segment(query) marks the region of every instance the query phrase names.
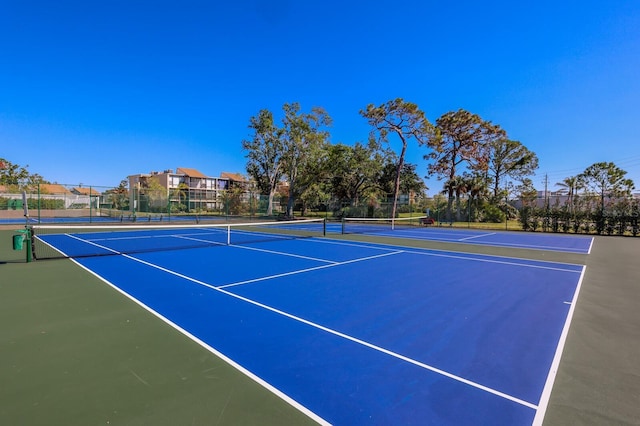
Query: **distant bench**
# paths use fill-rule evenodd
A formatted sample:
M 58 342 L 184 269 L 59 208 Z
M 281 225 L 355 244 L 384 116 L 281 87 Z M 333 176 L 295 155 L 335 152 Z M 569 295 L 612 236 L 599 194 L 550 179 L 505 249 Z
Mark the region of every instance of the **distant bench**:
M 435 224 L 435 220 L 432 218 L 420 218 L 420 222 L 419 220 L 420 225 L 424 225 L 426 226 L 433 225 Z

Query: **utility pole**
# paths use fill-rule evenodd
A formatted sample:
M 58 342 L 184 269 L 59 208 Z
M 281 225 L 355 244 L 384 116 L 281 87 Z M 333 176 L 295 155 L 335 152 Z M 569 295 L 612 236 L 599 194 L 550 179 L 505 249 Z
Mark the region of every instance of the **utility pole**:
M 548 183 L 548 175 L 545 173 L 544 183 L 545 187 L 544 194 L 545 198 L 544 199 L 544 206 L 545 216 L 543 220 L 543 232 L 547 232 L 548 221 L 549 215 L 549 204 Z

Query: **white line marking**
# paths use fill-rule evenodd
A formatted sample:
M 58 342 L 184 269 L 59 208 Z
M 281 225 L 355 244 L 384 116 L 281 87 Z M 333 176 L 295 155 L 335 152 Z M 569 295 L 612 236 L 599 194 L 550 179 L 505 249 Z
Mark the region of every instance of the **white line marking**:
M 477 235 L 459 239 L 456 241 L 464 241 L 473 239 L 478 238 L 486 237 L 487 236 L 496 235 L 495 231 L 494 233 L 482 234 Z
M 586 269 L 584 265 L 574 294 L 573 300 L 570 306 L 558 344 L 540 399 L 534 420 L 531 426 L 541 426 L 543 421 L 548 404 L 555 379 L 557 373 L 571 323 L 575 308 L 579 295 L 584 276 Z
M 591 252 L 595 238 L 593 237 L 591 237 L 591 241 L 589 245 L 588 252 L 587 250 L 587 254 L 591 254 Z
M 397 251 L 388 253 L 350 260 L 348 261 L 340 262 L 308 268 L 300 270 L 283 273 L 265 277 L 262 277 L 244 281 L 218 286 L 215 288 L 221 289 L 257 282 L 269 280 L 276 278 L 304 273 L 317 270 L 359 262 L 383 257 L 403 253 L 402 251 Z
M 318 261 L 319 262 L 330 263 L 334 264 L 340 262 L 317 258 L 306 256 L 285 252 L 270 250 L 247 246 L 237 245 L 231 245 L 231 247 L 261 252 L 286 256 L 308 260 Z
M 480 384 L 429 365 L 381 347 L 365 341 L 332 329 L 261 303 L 233 293 L 226 290 L 170 270 L 165 268 L 125 254 L 124 257 L 179 277 L 222 293 L 226 295 L 291 319 L 361 345 L 388 355 L 449 378 L 500 397 L 533 409 L 537 409 L 536 405 L 518 398 Z M 330 267 L 335 265 L 325 265 L 322 267 Z
M 77 240 L 97 247 L 106 250 L 115 254 L 123 254 L 120 252 L 115 250 L 101 245 L 96 243 L 89 240 L 83 239 L 71 234 L 66 234 L 64 235 Z
M 571 301 L 565 301 L 562 303 L 569 305 L 573 304 L 572 303 Z
M 226 246 L 227 244 L 223 242 L 214 241 L 197 238 L 190 237 L 177 235 L 172 235 L 171 237 L 188 240 L 191 241 L 200 242 L 211 245 L 217 245 Z

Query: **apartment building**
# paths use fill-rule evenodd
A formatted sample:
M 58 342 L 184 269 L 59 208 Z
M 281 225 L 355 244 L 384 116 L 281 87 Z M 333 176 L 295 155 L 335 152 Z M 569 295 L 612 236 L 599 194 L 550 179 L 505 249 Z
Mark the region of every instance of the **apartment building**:
M 146 174 L 139 174 L 128 176 L 129 186 L 130 206 L 139 211 L 152 211 L 155 203 L 160 208 L 166 208 L 168 204 L 172 206 L 184 206 L 187 211 L 198 210 L 214 211 L 222 208 L 221 196 L 224 191 L 240 184 L 244 185 L 246 182 L 241 175 L 223 172 L 221 177 L 214 177 L 208 176 L 195 169 L 189 168 L 177 168 L 175 172 L 170 169 L 159 172 L 153 171 Z

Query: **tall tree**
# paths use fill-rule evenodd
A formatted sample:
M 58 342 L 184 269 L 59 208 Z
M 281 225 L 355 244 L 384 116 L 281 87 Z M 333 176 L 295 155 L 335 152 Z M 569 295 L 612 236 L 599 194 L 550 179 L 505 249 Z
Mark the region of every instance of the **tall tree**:
M 534 186 L 533 182 L 530 178 L 526 178 L 521 181 L 521 183 L 514 188 L 518 197 L 522 202 L 523 207 L 534 207 L 537 199 L 537 191 Z
M 113 207 L 118 210 L 125 210 L 128 206 L 129 193 L 128 186 L 128 179 L 123 179 L 117 187 L 107 191 L 109 195 L 109 198 Z
M 436 120 L 435 133 L 428 145 L 434 150 L 423 158 L 434 161 L 428 165 L 428 173 L 448 182 L 454 180 L 458 173 L 465 169 L 474 172 L 486 172 L 488 168 L 489 154 L 488 144 L 499 138 L 503 138 L 507 135 L 499 126 L 484 120 L 479 116 L 462 109 L 446 113 Z M 451 221 L 451 208 L 456 185 L 448 185 L 447 194 L 448 194 L 447 219 Z
M 423 193 L 427 188 L 423 180 L 416 171 L 417 165 L 415 164 L 405 162 L 400 174 L 400 193 L 406 194 L 415 193 Z M 392 156 L 384 166 L 382 172 L 379 182 L 380 182 L 380 186 L 385 193 L 392 193 L 395 185 L 396 167 L 397 162 Z
M 401 149 L 396 166 L 396 172 L 393 196 L 392 218 L 396 216 L 397 208 L 397 202 L 400 189 L 401 172 L 403 170 L 408 141 L 414 137 L 421 146 L 427 144 L 433 131 L 433 127 L 426 117 L 424 113 L 416 104 L 398 98 L 377 106 L 370 104 L 364 109 L 359 112 L 373 128 L 370 135 L 381 143 L 388 143 L 388 137 L 389 133 L 395 134 L 401 141 Z
M 324 149 L 329 137 L 329 133 L 324 128 L 330 125 L 332 120 L 325 110 L 319 107 L 313 107 L 310 113 L 301 113 L 299 103 L 283 104 L 284 115 L 283 122 L 283 152 L 282 159 L 284 167 L 284 172 L 289 182 L 289 197 L 287 205 L 287 216 L 292 217 L 296 197 L 300 195 L 314 180 L 313 170 L 318 161 L 325 153 Z
M 272 215 L 273 209 L 273 200 L 278 184 L 283 176 L 284 170 L 283 157 L 284 153 L 283 136 L 283 129 L 276 126 L 271 112 L 263 109 L 254 117 L 250 118 L 249 128 L 253 130 L 252 140 L 242 140 L 242 149 L 246 151 L 247 162 L 246 169 L 248 174 L 254 179 L 260 191 L 268 194 L 268 200 L 267 215 Z
M 379 150 L 377 144 L 370 141 L 367 145 L 358 142 L 353 146 L 342 144 L 336 144 L 329 147 L 328 154 L 328 167 L 332 193 L 342 202 L 349 202 L 356 207 L 362 199 L 379 191 L 378 180 L 382 169 L 384 153 Z
M 164 211 L 168 204 L 168 191 L 166 187 L 161 184 L 157 176 L 151 176 L 146 181 L 144 185 L 141 189 L 141 195 L 146 196 L 148 212 L 159 212 Z
M 591 165 L 580 175 L 586 187 L 599 195 L 601 207 L 601 211 L 604 211 L 605 205 L 605 198 L 613 198 L 626 196 L 630 195 L 631 191 L 635 188 L 632 180 L 624 177 L 628 173 L 621 169 L 611 162 L 599 162 Z
M 489 141 L 488 146 L 489 153 L 488 172 L 488 176 L 493 185 L 493 193 L 494 199 L 498 199 L 502 180 L 506 177 L 519 181 L 528 176 L 533 175 L 538 167 L 538 159 L 536 154 L 526 148 L 521 142 L 507 139 L 508 138 L 498 138 Z

